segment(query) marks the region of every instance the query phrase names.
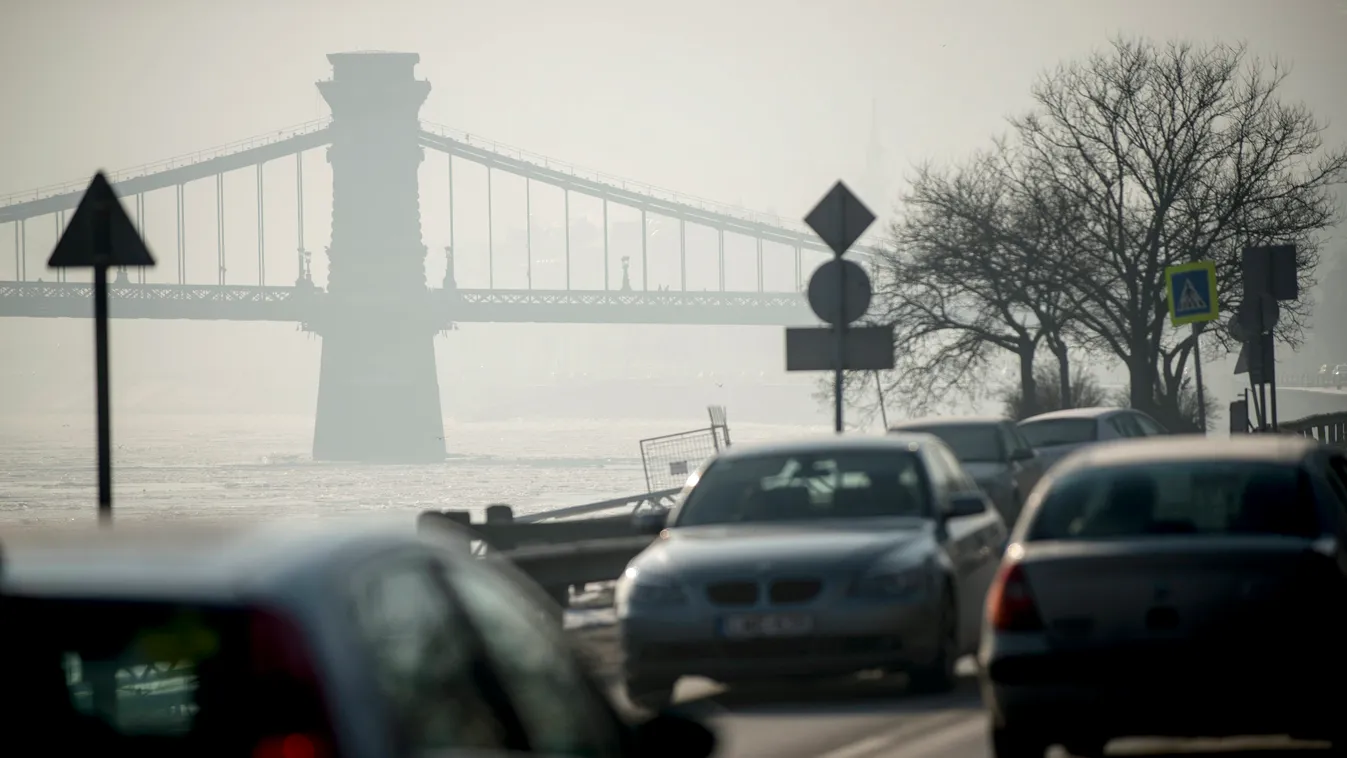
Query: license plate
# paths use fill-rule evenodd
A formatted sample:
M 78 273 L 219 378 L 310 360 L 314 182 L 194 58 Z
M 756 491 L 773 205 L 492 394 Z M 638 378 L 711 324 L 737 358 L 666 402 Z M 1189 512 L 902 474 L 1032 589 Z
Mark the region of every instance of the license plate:
M 722 622 L 722 632 L 725 637 L 741 639 L 746 638 L 803 636 L 813 632 L 813 618 L 807 615 L 795 614 L 772 614 L 770 615 L 739 615 L 725 617 Z

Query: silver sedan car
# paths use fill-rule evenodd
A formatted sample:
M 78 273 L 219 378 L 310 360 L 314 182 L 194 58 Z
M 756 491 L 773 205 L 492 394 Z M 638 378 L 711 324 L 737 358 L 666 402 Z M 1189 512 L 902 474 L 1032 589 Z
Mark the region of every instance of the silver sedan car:
M 881 437 L 837 437 L 759 447 L 735 447 L 711 459 L 690 480 L 658 541 L 632 561 L 614 592 L 629 698 L 650 708 L 668 699 L 681 675 L 698 675 L 728 683 L 786 677 L 842 675 L 875 668 L 907 672 L 914 688 L 935 692 L 952 686 L 954 661 L 975 648 L 983 603 L 1007 534 L 1003 520 L 941 440 L 927 434 L 893 434 Z
M 1117 440 L 1164 436 L 1171 433 L 1147 414 L 1132 409 L 1108 407 L 1091 407 L 1061 410 L 1040 414 L 1018 422 L 1019 431 L 1035 450 L 1041 464 L 1047 468 L 1076 450 L 1094 444 Z

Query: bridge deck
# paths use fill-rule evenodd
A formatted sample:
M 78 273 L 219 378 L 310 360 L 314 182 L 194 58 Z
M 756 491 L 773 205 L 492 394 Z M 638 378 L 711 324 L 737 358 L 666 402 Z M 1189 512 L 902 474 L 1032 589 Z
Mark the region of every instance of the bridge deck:
M 658 292 L 559 290 L 446 290 L 428 289 L 426 303 L 448 324 L 452 322 L 735 325 L 803 325 L 817 322 L 801 293 L 719 292 Z M 312 322 L 331 300 L 322 289 L 224 285 L 112 284 L 109 288 L 109 312 L 113 318 Z M 0 282 L 0 317 L 79 318 L 92 316 L 92 284 L 84 283 Z

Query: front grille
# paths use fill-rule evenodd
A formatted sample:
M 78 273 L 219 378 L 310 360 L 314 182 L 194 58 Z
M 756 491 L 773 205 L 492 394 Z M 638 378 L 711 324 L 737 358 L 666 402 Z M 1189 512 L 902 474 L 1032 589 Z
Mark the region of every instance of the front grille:
M 758 587 L 756 583 L 744 581 L 728 581 L 709 584 L 706 589 L 708 598 L 714 603 L 721 605 L 746 606 L 756 604 L 758 597 Z
M 811 579 L 783 579 L 773 583 L 770 589 L 770 599 L 773 604 L 792 604 L 809 602 L 820 594 L 822 587 L 822 581 Z

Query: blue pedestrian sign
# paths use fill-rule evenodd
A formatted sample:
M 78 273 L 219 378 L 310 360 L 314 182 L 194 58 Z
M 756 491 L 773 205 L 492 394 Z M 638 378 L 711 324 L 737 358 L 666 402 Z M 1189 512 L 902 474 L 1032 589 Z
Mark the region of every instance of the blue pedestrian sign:
M 1211 321 L 1218 317 L 1217 289 L 1214 261 L 1199 261 L 1165 268 L 1165 278 L 1171 322 L 1174 326 Z

